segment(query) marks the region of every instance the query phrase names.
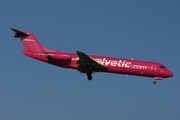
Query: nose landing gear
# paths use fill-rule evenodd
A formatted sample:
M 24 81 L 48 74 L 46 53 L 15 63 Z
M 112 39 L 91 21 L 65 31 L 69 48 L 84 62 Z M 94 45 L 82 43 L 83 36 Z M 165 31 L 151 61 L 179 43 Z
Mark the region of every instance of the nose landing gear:
M 157 83 L 155 79 L 153 82 L 153 84 L 156 84 Z
M 155 77 L 154 82 L 153 80 L 153 84 L 156 84 L 157 83 L 156 80 L 162 80 L 162 77 Z

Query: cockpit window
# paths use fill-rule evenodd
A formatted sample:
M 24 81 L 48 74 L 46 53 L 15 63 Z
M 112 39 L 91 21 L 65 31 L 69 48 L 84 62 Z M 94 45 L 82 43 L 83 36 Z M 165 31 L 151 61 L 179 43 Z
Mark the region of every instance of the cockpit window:
M 164 66 L 160 66 L 160 68 L 166 69 L 166 67 Z

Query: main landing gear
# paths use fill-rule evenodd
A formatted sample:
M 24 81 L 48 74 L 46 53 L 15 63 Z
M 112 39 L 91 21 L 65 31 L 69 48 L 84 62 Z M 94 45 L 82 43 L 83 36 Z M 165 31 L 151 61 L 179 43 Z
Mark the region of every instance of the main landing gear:
M 92 79 L 92 72 L 87 72 L 86 74 L 89 81 L 93 80 Z

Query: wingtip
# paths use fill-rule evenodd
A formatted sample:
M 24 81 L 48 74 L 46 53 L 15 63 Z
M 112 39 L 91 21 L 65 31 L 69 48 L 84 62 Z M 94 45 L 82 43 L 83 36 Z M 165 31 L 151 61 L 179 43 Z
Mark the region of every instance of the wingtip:
M 80 51 L 76 51 L 77 54 L 84 54 L 84 53 Z
M 82 53 L 80 51 L 76 51 L 76 53 Z

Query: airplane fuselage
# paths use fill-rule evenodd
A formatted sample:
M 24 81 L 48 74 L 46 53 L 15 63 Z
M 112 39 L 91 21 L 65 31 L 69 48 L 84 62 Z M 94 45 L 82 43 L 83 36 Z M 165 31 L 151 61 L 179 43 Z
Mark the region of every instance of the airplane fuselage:
M 92 80 L 92 73 L 95 72 L 103 72 L 114 73 L 130 75 L 143 76 L 149 77 L 153 77 L 156 79 L 152 82 L 156 85 L 156 80 L 162 80 L 162 78 L 166 78 L 174 76 L 172 75 L 174 74 L 163 65 L 159 63 L 155 62 L 151 62 L 139 60 L 128 59 L 107 57 L 103 56 L 87 55 L 84 53 L 76 50 L 77 54 L 71 53 L 60 52 L 43 47 L 32 33 L 28 32 L 23 32 L 16 29 L 11 28 L 11 30 L 13 30 L 15 34 L 14 38 L 20 38 L 21 41 L 24 47 L 24 52 L 23 50 L 24 55 L 53 65 L 65 68 L 74 69 L 76 69 L 81 72 L 86 74 L 88 78 L 88 80 Z
M 100 72 L 118 73 L 120 74 L 133 75 L 150 77 L 154 77 L 161 78 L 159 77 L 166 78 L 172 76 L 172 71 L 171 73 L 168 69 L 164 68 L 162 64 L 156 62 L 152 62 L 146 61 L 129 59 L 119 58 L 114 58 L 102 56 L 89 55 L 92 59 L 102 65 L 107 67 L 108 69 L 103 71 L 95 70 L 93 71 Z M 51 59 L 47 58 L 47 54 L 45 52 L 29 51 L 25 50 L 24 52 L 24 56 L 25 55 L 38 60 L 49 63 L 49 64 L 53 64 L 53 65 L 65 68 L 76 69 L 78 70 L 78 66 L 77 61 L 79 59 L 77 54 L 71 53 L 58 52 L 56 51 L 51 52 L 51 53 L 55 52 L 57 53 L 71 56 L 71 59 L 69 60 L 61 60 Z

